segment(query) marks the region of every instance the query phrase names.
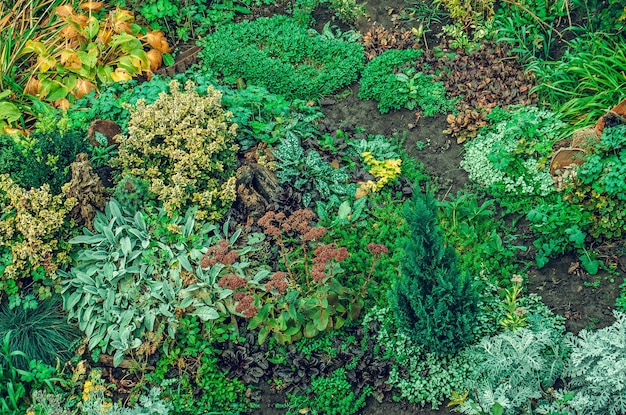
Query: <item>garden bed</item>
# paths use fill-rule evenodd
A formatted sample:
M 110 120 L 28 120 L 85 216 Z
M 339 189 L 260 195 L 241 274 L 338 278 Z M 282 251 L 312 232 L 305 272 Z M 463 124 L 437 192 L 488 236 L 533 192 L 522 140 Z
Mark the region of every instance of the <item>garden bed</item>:
M 626 413 L 623 370 L 612 372 L 626 361 L 625 318 L 626 227 L 626 121 L 616 105 L 624 98 L 623 12 L 607 4 L 599 21 L 587 7 L 573 14 L 560 2 L 522 6 L 507 1 L 497 5 L 372 0 L 360 5 L 350 0 L 202 2 L 112 2 L 119 7 L 92 2 L 74 6 L 42 1 L 32 23 L 38 30 L 17 36 L 7 29 L 0 42 L 18 46 L 4 63 L 14 74 L 0 82 L 0 232 L 0 412 L 10 414 L 325 414 L 585 414 Z M 558 149 L 576 147 L 579 156 L 568 166 L 550 164 Z M 0 6 L 0 27 L 9 27 L 18 10 Z M 585 77 L 571 62 L 583 61 L 597 53 Z M 579 127 L 592 127 L 575 147 L 570 144 Z M 566 28 L 585 26 L 576 38 Z

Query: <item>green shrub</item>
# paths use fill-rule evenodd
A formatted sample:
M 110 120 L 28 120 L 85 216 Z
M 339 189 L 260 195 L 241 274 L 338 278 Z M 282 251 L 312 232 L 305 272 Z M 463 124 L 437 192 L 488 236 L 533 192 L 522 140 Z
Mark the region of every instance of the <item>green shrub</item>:
M 308 30 L 287 16 L 277 15 L 270 18 L 260 18 L 256 20 L 223 26 L 200 42 L 204 49 L 199 55 L 203 68 L 207 69 L 223 79 L 226 84 L 237 85 L 242 80 L 252 85 L 263 86 L 273 93 L 284 95 L 289 100 L 295 99 L 314 100 L 328 95 L 353 82 L 357 77 L 363 65 L 364 59 L 364 50 L 361 44 L 334 39 L 325 38 L 314 32 Z
M 138 101 L 135 109 L 131 110 L 131 119 L 129 123 L 129 135 L 121 137 L 118 157 L 114 163 L 122 169 L 122 176 L 129 174 L 150 183 L 149 189 L 163 205 L 168 215 L 173 216 L 194 204 L 199 206 L 198 219 L 219 220 L 236 198 L 234 170 L 236 153 L 238 148 L 234 141 L 237 126 L 229 122 L 230 113 L 225 112 L 221 105 L 221 94 L 209 85 L 206 96 L 201 96 L 195 91 L 193 82 L 188 82 L 182 92 L 177 81 L 171 81 L 169 94 L 163 92 L 154 104 L 146 105 L 142 99 Z
M 35 132 L 28 137 L 29 144 L 23 147 L 19 145 L 9 136 L 1 136 L 0 141 L 0 174 L 8 174 L 19 185 L 27 189 L 40 187 L 45 184 L 49 185 L 53 194 L 61 193 L 61 186 L 70 180 L 71 176 L 70 165 L 75 159 L 77 154 L 89 151 L 85 135 L 82 131 L 77 129 L 64 132 L 57 129 L 48 132 Z
M 62 311 L 61 301 L 57 298 L 36 302 L 31 306 L 15 306 L 11 308 L 8 301 L 0 302 L 0 338 L 4 338 L 7 333 L 11 332 L 9 351 L 20 351 L 24 353 L 30 358 L 54 366 L 58 358 L 62 363 L 72 357 L 70 346 L 79 336 L 77 329 L 68 323 Z M 17 356 L 13 363 L 19 369 L 28 369 L 28 361 Z
M 576 205 L 582 206 L 584 212 L 590 215 L 591 225 L 589 232 L 595 238 L 604 237 L 608 239 L 618 238 L 622 236 L 626 227 L 626 182 L 624 178 L 626 174 L 626 125 L 620 125 L 613 127 L 605 128 L 599 142 L 593 148 L 591 152 L 586 154 L 583 159 L 584 163 L 575 170 L 575 177 L 568 186 L 566 199 Z
M 493 110 L 489 119 L 496 124 L 482 130 L 476 138 L 465 145 L 465 157 L 460 164 L 468 173 L 471 180 L 485 187 L 489 193 L 499 197 L 502 204 L 519 204 L 520 196 L 545 196 L 554 191 L 554 183 L 549 171 L 548 159 L 552 152 L 552 146 L 565 126 L 554 113 L 533 107 L 519 107 L 508 113 L 502 110 Z
M 575 396 L 570 402 L 571 407 L 579 414 L 601 414 L 616 415 L 626 413 L 626 314 L 614 311 L 616 321 L 613 325 L 595 332 L 583 330 L 575 337 L 571 337 L 570 344 L 572 348 L 570 359 L 564 373 L 570 379 L 569 386 L 575 392 Z
M 431 116 L 439 112 L 453 110 L 454 103 L 446 99 L 444 85 L 440 82 L 434 82 L 432 76 L 426 75 L 417 70 L 423 50 L 396 50 L 392 49 L 384 52 L 370 61 L 365 67 L 360 81 L 359 98 L 376 100 L 381 113 L 386 113 L 392 109 L 414 109 L 420 107 L 425 116 Z
M 0 219 L 0 294 L 5 293 L 11 296 L 17 294 L 20 289 L 24 292 L 28 289 L 37 293 L 40 298 L 47 298 L 59 283 L 56 272 L 59 267 L 69 262 L 69 245 L 63 241 L 68 227 L 66 223 L 67 214 L 77 202 L 72 198 L 63 200 L 63 195 L 53 196 L 47 183 L 40 187 L 27 190 L 21 187 L 6 175 L 0 175 L 0 206 L 2 207 Z
M 452 355 L 474 339 L 473 329 L 478 313 L 479 297 L 475 283 L 469 276 L 460 272 L 457 265 L 457 255 L 453 248 L 445 244 L 444 237 L 437 223 L 437 210 L 434 196 L 429 193 L 414 192 L 413 199 L 405 205 L 405 215 L 409 229 L 408 239 L 405 246 L 405 259 L 402 264 L 402 275 L 389 293 L 389 298 L 398 328 L 404 332 L 413 340 L 427 347 L 432 351 L 444 355 Z

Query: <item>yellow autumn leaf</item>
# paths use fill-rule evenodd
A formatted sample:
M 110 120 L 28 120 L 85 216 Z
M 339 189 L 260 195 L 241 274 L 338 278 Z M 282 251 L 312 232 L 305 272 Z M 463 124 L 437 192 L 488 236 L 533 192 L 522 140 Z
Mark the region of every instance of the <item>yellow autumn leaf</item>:
M 111 74 L 111 79 L 116 82 L 125 82 L 131 80 L 132 78 L 128 71 L 122 68 L 116 68 L 114 72 L 112 73 Z
M 57 62 L 55 58 L 48 56 L 39 56 L 37 60 L 37 66 L 39 70 L 39 72 L 46 72 L 55 67 Z
M 82 66 L 82 62 L 80 58 L 76 52 L 70 49 L 66 49 L 61 52 L 60 61 L 65 68 L 69 70 L 80 70 Z

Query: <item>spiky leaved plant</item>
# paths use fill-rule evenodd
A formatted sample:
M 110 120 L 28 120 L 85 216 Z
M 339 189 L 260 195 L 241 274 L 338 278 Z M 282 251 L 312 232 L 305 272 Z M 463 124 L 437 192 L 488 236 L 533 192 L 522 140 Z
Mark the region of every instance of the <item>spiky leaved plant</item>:
M 436 205 L 433 195 L 428 193 L 415 192 L 413 199 L 405 205 L 405 215 L 410 231 L 405 247 L 405 257 L 402 268 L 402 275 L 389 293 L 390 301 L 398 327 L 409 335 L 413 340 L 426 346 L 433 352 L 446 355 L 453 354 L 473 340 L 473 326 L 477 320 L 479 297 L 476 285 L 470 277 L 460 271 L 457 265 L 457 255 L 453 248 L 445 243 L 443 234 L 438 225 Z

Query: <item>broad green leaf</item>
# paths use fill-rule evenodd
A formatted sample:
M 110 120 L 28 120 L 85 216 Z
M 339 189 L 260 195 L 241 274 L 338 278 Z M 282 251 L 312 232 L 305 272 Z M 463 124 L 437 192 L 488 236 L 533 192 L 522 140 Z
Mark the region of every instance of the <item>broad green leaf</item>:
M 215 308 L 207 306 L 201 306 L 192 312 L 191 314 L 197 316 L 204 321 L 219 319 L 219 314 Z
M 0 120 L 6 120 L 9 122 L 14 122 L 18 120 L 21 116 L 21 112 L 17 106 L 10 102 L 2 101 L 0 104 Z
M 118 367 L 120 365 L 124 358 L 124 351 L 117 349 L 114 355 L 113 363 L 114 367 Z
M 100 27 L 98 19 L 94 16 L 90 16 L 88 20 L 87 25 L 85 32 L 87 36 L 88 40 L 92 40 L 95 38 L 99 31 Z M 95 64 L 90 66 L 92 67 L 96 65 Z
M 338 218 L 343 220 L 347 220 L 348 216 L 349 216 L 352 210 L 350 204 L 350 203 L 347 199 L 346 201 L 342 202 L 340 206 L 339 207 L 338 214 Z
M 120 245 L 122 252 L 124 256 L 128 256 L 131 251 L 131 241 L 129 237 L 125 236 L 120 239 Z

